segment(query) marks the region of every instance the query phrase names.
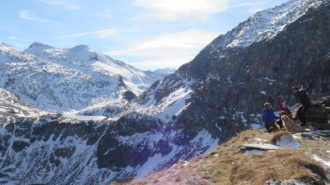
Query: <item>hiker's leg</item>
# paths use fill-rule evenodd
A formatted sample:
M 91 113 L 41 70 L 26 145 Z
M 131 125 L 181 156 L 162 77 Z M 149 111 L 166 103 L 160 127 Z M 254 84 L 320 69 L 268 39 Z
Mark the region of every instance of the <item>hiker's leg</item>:
M 279 129 L 284 129 L 285 127 L 283 125 L 283 121 L 280 119 L 279 118 L 276 122 L 276 124 L 281 128 Z
M 301 125 L 303 118 L 302 117 L 303 107 L 302 107 L 298 110 L 297 115 L 297 117 L 300 122 Z
M 280 130 L 278 126 L 274 123 L 275 124 L 272 124 L 271 128 L 272 126 L 272 131 L 275 132 Z
M 300 114 L 299 118 L 301 122 L 301 125 L 304 126 L 306 125 L 306 112 L 308 108 L 309 107 L 303 106 L 300 112 Z

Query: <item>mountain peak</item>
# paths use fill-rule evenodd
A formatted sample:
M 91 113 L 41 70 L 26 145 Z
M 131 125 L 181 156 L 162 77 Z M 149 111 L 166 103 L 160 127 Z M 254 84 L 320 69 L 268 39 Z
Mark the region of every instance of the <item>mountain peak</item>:
M 27 48 L 29 49 L 33 49 L 31 48 L 36 49 L 37 48 L 41 50 L 50 49 L 54 47 L 38 42 L 34 42 Z
M 0 45 L 0 50 L 8 50 L 6 51 L 11 50 L 17 50 L 15 47 L 9 44 L 5 43 L 2 42 Z
M 236 47 L 247 47 L 253 43 L 258 42 L 262 40 L 268 40 L 275 37 L 278 33 L 284 30 L 286 26 L 294 22 L 307 13 L 310 8 L 315 8 L 319 7 L 322 3 L 327 2 L 324 0 L 291 0 L 287 2 L 278 6 L 260 11 L 256 13 L 251 17 L 247 20 L 243 22 L 236 27 L 232 30 L 226 33 L 221 39 L 217 41 L 219 43 L 213 43 L 212 47 L 215 46 L 215 50 L 214 51 L 218 52 L 224 48 L 229 47 L 231 48 Z
M 69 49 L 72 51 L 92 51 L 92 49 L 87 45 L 82 44 L 78 45 L 72 48 Z

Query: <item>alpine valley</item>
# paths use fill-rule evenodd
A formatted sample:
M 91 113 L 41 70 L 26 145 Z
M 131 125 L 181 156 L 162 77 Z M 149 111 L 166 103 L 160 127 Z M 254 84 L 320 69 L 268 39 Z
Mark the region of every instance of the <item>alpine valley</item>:
M 326 0 L 291 0 L 284 4 L 258 12 L 247 20 L 225 34 L 219 36 L 202 50 L 192 61 L 182 66 L 176 71 L 165 76 L 150 72 L 142 71 L 83 45 L 67 49 L 61 49 L 34 42 L 24 52 L 5 44 L 0 45 L 0 184 L 41 184 L 54 185 L 61 184 L 94 185 L 103 185 L 113 181 L 123 181 L 145 177 L 149 174 L 169 167 L 181 160 L 186 160 L 205 153 L 244 130 L 261 126 L 261 116 L 262 104 L 266 101 L 274 102 L 273 97 L 280 93 L 285 101 L 293 105 L 296 101 L 291 95 L 290 89 L 292 85 L 301 84 L 312 89 L 310 96 L 314 99 L 330 95 L 330 2 Z

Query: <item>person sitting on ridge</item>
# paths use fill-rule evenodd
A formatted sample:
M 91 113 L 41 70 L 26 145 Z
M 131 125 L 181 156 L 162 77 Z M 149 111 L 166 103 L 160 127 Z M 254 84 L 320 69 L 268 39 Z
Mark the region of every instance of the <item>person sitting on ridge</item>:
M 289 108 L 287 103 L 285 102 L 282 103 L 282 100 L 280 96 L 277 96 L 276 99 L 276 101 L 280 110 L 281 111 L 285 112 L 287 116 L 292 117 L 292 114 Z
M 263 116 L 263 120 L 265 124 L 266 130 L 269 132 L 276 131 L 280 130 L 279 129 L 275 122 L 277 118 L 278 119 L 280 118 L 276 117 L 272 108 L 272 105 L 270 103 L 266 102 L 264 105 Z
M 293 93 L 302 105 L 302 106 L 299 110 L 297 115 L 299 120 L 301 121 L 301 125 L 304 126 L 306 126 L 306 112 L 311 105 L 311 101 L 310 101 L 309 97 L 306 92 L 306 89 L 300 89 L 296 86 L 293 86 L 292 89 Z

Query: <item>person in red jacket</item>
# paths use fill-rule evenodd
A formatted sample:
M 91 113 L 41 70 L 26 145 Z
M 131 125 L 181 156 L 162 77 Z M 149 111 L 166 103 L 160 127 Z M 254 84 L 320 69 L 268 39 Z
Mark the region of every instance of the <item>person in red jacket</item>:
M 277 96 L 276 99 L 276 101 L 281 112 L 283 112 L 288 116 L 291 118 L 292 116 L 291 112 L 287 104 L 288 103 L 283 102 L 282 104 L 282 100 L 280 96 Z

